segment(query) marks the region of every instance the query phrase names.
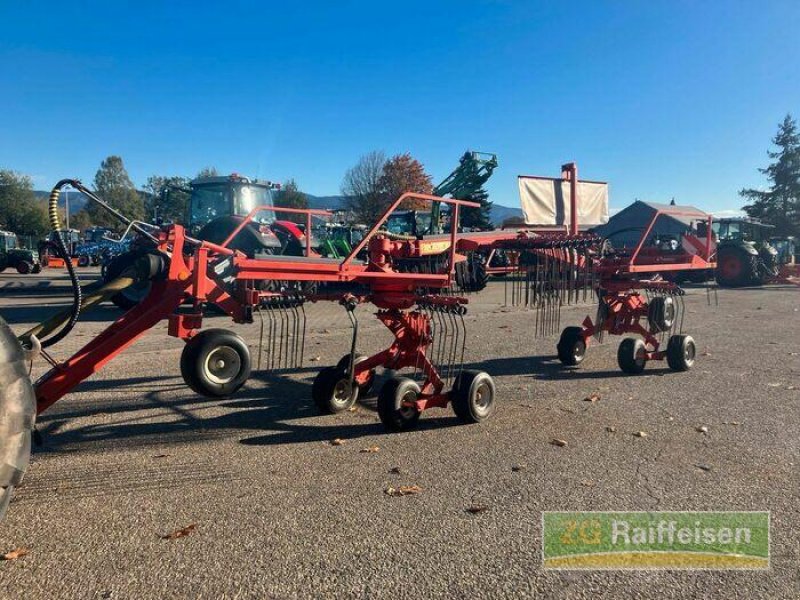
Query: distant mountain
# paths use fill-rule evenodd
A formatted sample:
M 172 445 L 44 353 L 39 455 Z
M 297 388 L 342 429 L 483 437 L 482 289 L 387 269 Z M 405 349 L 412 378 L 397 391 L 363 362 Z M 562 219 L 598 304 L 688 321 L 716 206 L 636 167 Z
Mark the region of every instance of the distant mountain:
M 339 209 L 344 207 L 345 197 L 341 195 L 321 196 L 317 196 L 310 194 L 306 194 L 309 204 L 309 208 L 316 209 Z M 501 225 L 504 220 L 513 217 L 522 217 L 522 211 L 518 208 L 507 207 L 501 205 L 493 204 L 491 212 L 491 222 L 497 226 Z M 64 203 L 65 195 L 69 200 L 69 211 L 72 216 L 80 211 L 86 204 L 88 199 L 82 194 L 76 191 L 62 192 L 60 203 Z M 34 193 L 38 199 L 45 200 L 49 197 L 50 192 L 46 191 L 35 191 Z

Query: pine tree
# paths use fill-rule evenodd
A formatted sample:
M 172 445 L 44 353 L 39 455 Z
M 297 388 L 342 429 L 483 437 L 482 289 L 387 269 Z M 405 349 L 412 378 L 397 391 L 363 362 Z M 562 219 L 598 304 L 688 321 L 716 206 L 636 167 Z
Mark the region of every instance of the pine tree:
M 739 194 L 751 202 L 743 207 L 749 216 L 776 226 L 776 233 L 780 235 L 800 235 L 800 135 L 796 121 L 788 114 L 780 125 L 777 133 L 772 142 L 778 149 L 768 151 L 768 157 L 774 161 L 768 167 L 758 170 L 765 175 L 771 184 L 768 190 L 742 189 Z

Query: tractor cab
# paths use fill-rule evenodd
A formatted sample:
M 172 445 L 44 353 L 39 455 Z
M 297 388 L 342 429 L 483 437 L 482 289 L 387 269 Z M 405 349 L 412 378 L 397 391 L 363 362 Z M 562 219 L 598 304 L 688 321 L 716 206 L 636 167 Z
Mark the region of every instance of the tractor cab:
M 7 252 L 10 250 L 13 250 L 17 248 L 17 238 L 16 234 L 11 232 L 5 231 L 0 231 L 0 251 Z
M 259 212 L 250 223 L 237 234 L 230 245 L 252 257 L 261 254 L 283 254 L 291 241 L 288 235 L 282 239 L 271 227 L 276 221 L 275 211 L 268 209 L 274 206 L 273 191 L 280 187 L 267 181 L 252 180 L 236 173 L 229 176 L 201 177 L 190 182 L 190 196 L 185 224 L 190 234 L 204 240 L 218 244 L 223 243 L 252 211 L 258 207 L 267 207 Z
M 752 242 L 757 244 L 768 243 L 770 230 L 775 228 L 771 225 L 766 224 L 754 219 L 746 218 L 726 218 L 717 220 L 713 224 L 713 228 L 717 236 L 720 241 L 736 241 Z

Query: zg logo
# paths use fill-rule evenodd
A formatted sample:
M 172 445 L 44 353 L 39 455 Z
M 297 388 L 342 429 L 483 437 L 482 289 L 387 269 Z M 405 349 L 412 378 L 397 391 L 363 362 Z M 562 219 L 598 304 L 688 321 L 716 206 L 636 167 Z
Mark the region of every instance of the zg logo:
M 565 545 L 597 545 L 601 543 L 601 525 L 599 520 L 593 519 L 586 519 L 582 520 L 564 520 L 564 530 L 560 537 L 561 543 Z

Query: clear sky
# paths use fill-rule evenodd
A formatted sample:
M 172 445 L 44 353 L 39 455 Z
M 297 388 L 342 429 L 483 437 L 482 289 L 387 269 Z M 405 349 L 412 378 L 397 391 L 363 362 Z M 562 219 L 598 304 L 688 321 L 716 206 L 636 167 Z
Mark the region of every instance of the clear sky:
M 365 152 L 380 148 L 388 154 L 409 151 L 424 163 L 437 182 L 447 175 L 465 149 L 496 152 L 501 163 L 488 187 L 495 203 L 518 207 L 515 176 L 519 174 L 557 175 L 562 162 L 577 160 L 582 177 L 610 181 L 612 207 L 623 207 L 636 198 L 691 203 L 714 211 L 739 207 L 738 188 L 764 185 L 756 168 L 765 164 L 769 140 L 787 111 L 800 118 L 800 4 L 797 0 L 725 1 L 638 0 L 626 1 L 573 0 L 569 2 L 455 1 L 192 2 L 188 1 L 18 2 L 0 0 L 0 166 L 33 175 L 37 188 L 49 188 L 59 177 L 76 176 L 89 183 L 104 156 L 119 153 L 139 186 L 152 174 L 195 174 L 203 165 L 279 181 L 294 176 L 303 190 L 316 195 L 337 194 L 344 171 Z

